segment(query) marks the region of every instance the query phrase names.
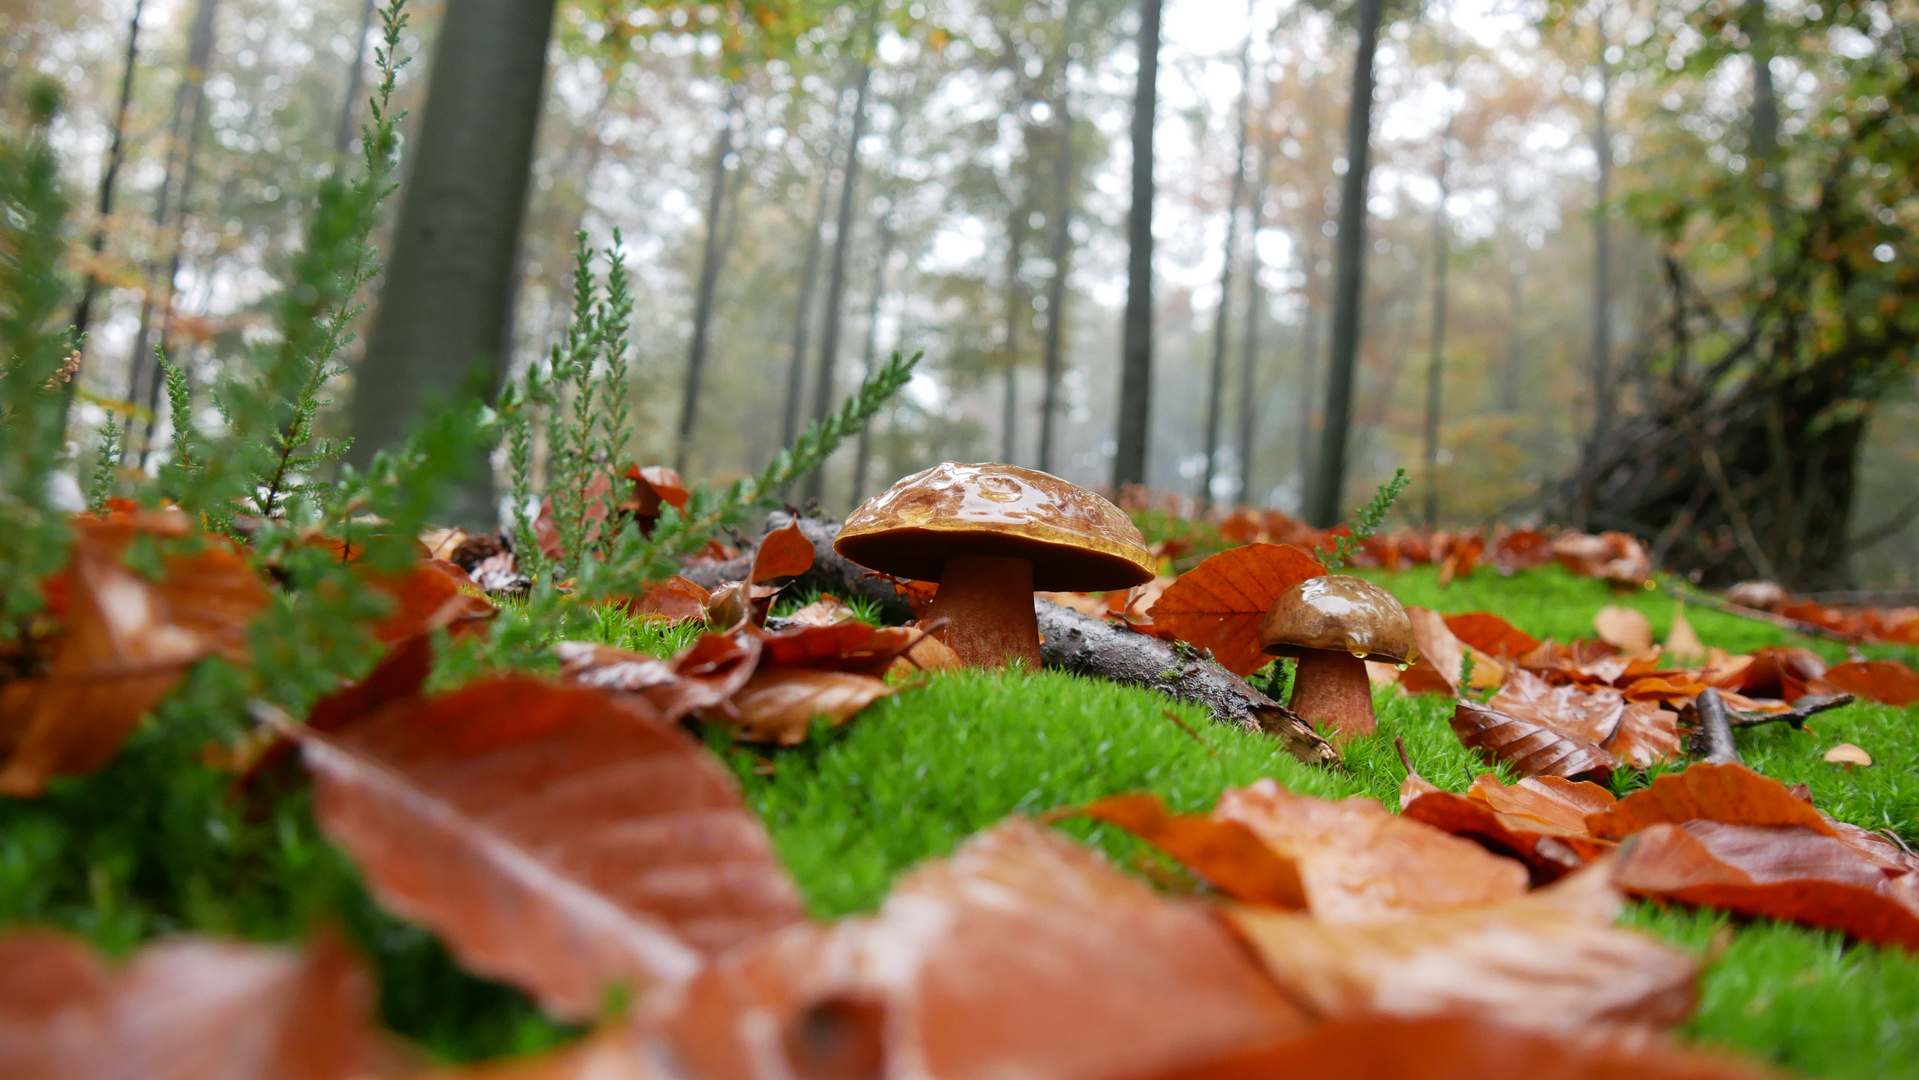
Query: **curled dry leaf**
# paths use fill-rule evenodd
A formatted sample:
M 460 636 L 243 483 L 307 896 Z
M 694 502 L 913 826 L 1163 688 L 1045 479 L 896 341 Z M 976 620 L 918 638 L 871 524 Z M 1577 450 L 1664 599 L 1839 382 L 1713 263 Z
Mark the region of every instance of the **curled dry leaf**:
M 1674 614 L 1664 648 L 1666 654 L 1681 664 L 1698 664 L 1708 657 L 1707 648 L 1685 616 L 1683 601 L 1675 601 Z
M 648 587 L 638 599 L 628 601 L 625 606 L 631 614 L 644 618 L 662 619 L 674 625 L 703 620 L 712 595 L 707 589 L 679 575 L 675 575 Z
M 705 617 L 713 626 L 729 630 L 749 625 L 762 625 L 766 620 L 772 599 L 782 590 L 777 587 L 759 585 L 741 581 L 722 584 L 711 593 L 706 605 Z
M 1571 572 L 1580 576 L 1597 578 L 1621 587 L 1638 587 L 1651 578 L 1651 559 L 1644 546 L 1634 537 L 1622 532 L 1610 531 L 1596 535 L 1568 532 L 1562 533 L 1552 541 L 1553 555 Z
M 1841 664 L 1826 671 L 1822 677 L 1824 682 L 1840 691 L 1888 705 L 1904 706 L 1919 702 L 1919 673 L 1902 662 L 1891 660 L 1856 660 Z
M 1653 635 L 1649 621 L 1643 613 L 1635 609 L 1608 605 L 1595 614 L 1593 621 L 1595 631 L 1600 639 L 1628 654 L 1641 654 L 1653 648 Z
M 642 467 L 634 465 L 628 467 L 623 476 L 634 482 L 631 505 L 621 507 L 629 510 L 642 519 L 657 517 L 661 512 L 661 503 L 677 509 L 684 509 L 690 498 L 680 473 L 670 467 L 655 465 Z
M 1154 625 L 1197 647 L 1209 649 L 1219 664 L 1242 678 L 1255 672 L 1271 660 L 1258 640 L 1259 623 L 1280 594 L 1302 581 L 1326 574 L 1326 569 L 1308 553 L 1290 545 L 1253 543 L 1211 556 L 1168 586 L 1149 611 Z
M 843 671 L 800 668 L 773 668 L 757 671 L 731 700 L 737 719 L 730 719 L 737 739 L 744 742 L 767 743 L 789 746 L 804 742 L 815 718 L 823 718 L 833 726 L 841 725 L 875 701 L 895 692 L 882 679 Z
M 749 580 L 756 585 L 778 578 L 788 578 L 803 574 L 813 566 L 816 553 L 812 542 L 795 520 L 782 528 L 771 531 L 762 540 L 755 553 Z
M 1716 688 L 1756 698 L 1770 698 L 1794 703 L 1809 693 L 1809 684 L 1827 674 L 1827 666 L 1817 654 L 1802 648 L 1779 646 L 1766 646 L 1754 651 L 1745 665 L 1730 666 L 1711 681 Z
M 1108 797 L 1072 811 L 1072 815 L 1094 818 L 1119 827 L 1160 849 L 1229 897 L 1240 902 L 1296 910 L 1308 906 L 1297 863 L 1276 851 L 1242 822 L 1197 815 L 1176 815 L 1169 813 L 1156 795 L 1142 793 Z
M 1307 916 L 1242 907 L 1229 908 L 1227 915 L 1289 995 L 1323 1018 L 1344 1018 L 1365 1015 L 1474 1015 L 1519 1027 L 1579 1030 L 1593 1024 L 1629 1023 L 1670 1029 L 1688 1020 L 1696 1000 L 1697 961 L 1647 935 L 1613 926 L 1624 905 L 1603 864 L 1582 870 L 1546 888 L 1489 906 L 1423 914 L 1408 920 L 1357 926 L 1332 926 Z
M 635 700 L 518 676 L 485 679 L 446 696 L 397 702 L 326 733 L 292 726 L 316 781 L 315 814 L 327 833 L 356 859 L 383 905 L 434 930 L 469 969 L 516 984 L 557 1017 L 594 1016 L 609 985 L 628 982 L 644 997 L 682 983 L 700 969 L 704 957 L 801 919 L 799 899 L 758 819 L 741 803 L 733 778 L 687 735 Z
M 831 626 L 856 621 L 857 615 L 854 609 L 834 596 L 828 594 L 784 617 L 784 626 Z
M 1558 880 L 1604 852 L 1612 845 L 1590 838 L 1584 824 L 1585 815 L 1610 807 L 1614 800 L 1609 791 L 1594 784 L 1568 781 L 1558 777 L 1528 777 L 1511 787 L 1502 786 L 1492 773 L 1480 775 L 1465 796 L 1434 790 L 1414 793 L 1410 800 L 1402 787 L 1402 814 L 1454 835 L 1473 840 L 1494 853 L 1517 858 L 1528 866 L 1536 885 Z
M 1460 701 L 1451 718 L 1451 726 L 1463 745 L 1476 751 L 1490 763 L 1507 762 L 1526 776 L 1557 776 L 1571 779 L 1588 776 L 1604 779 L 1621 763 L 1598 744 L 1538 723 L 1513 717 L 1496 709 L 1470 701 Z
M 436 559 L 418 561 L 400 574 L 387 574 L 367 569 L 362 571 L 369 584 L 392 597 L 397 607 L 373 627 L 374 636 L 386 645 L 443 628 L 455 636 L 476 631 L 499 611 L 479 590 L 464 571 L 451 563 Z
M 1502 617 L 1488 612 L 1469 612 L 1444 617 L 1445 626 L 1462 642 L 1496 659 L 1511 661 L 1538 648 L 1541 644 L 1539 640 L 1513 626 Z
M 1650 785 L 1586 819 L 1588 830 L 1596 837 L 1618 840 L 1656 824 L 1704 820 L 1747 825 L 1804 827 L 1829 836 L 1838 835 L 1825 816 L 1807 802 L 1796 797 L 1782 783 L 1737 764 L 1693 764 L 1681 773 L 1657 777 Z
M 758 667 L 764 642 L 756 632 L 740 631 L 703 634 L 669 662 L 645 654 L 589 642 L 560 642 L 555 647 L 563 673 L 577 682 L 604 690 L 641 696 L 668 723 L 702 710 L 729 707 L 727 703 Z
M 1450 627 L 1449 621 L 1431 609 L 1413 606 L 1406 609 L 1417 645 L 1418 657 L 1414 664 L 1398 676 L 1401 686 L 1409 693 L 1435 693 L 1455 697 L 1459 692 L 1459 679 L 1468 649 L 1475 658 L 1470 687 L 1478 691 L 1500 687 L 1506 678 L 1506 666 L 1484 652 L 1463 642 Z
M 748 944 L 722 957 L 692 982 L 659 1027 L 672 1055 L 703 1080 L 777 1080 L 790 1077 L 937 1077 L 943 1080 L 1107 1080 L 1249 1047 L 1304 1031 L 1307 1023 L 1203 904 L 1167 898 L 1111 868 L 1098 855 L 1024 819 L 1012 818 L 969 840 L 950 859 L 924 864 L 906 876 L 873 917 L 797 927 Z
M 1311 914 L 1327 923 L 1358 923 L 1407 918 L 1421 913 L 1494 904 L 1524 892 L 1528 882 L 1526 868 L 1516 861 L 1491 854 L 1475 844 L 1391 812 L 1361 795 L 1334 802 L 1286 791 L 1268 777 L 1246 788 L 1230 789 L 1221 796 L 1212 818 L 1246 825 L 1266 845 L 1295 862 Z
M 1503 576 L 1509 576 L 1521 569 L 1532 569 L 1550 564 L 1555 559 L 1551 541 L 1537 529 L 1526 528 L 1512 531 L 1498 537 L 1494 542 L 1491 559 L 1497 571 Z
M 19 1080 L 93 1080 L 118 1076 L 147 1080 L 343 1080 L 365 1076 L 377 1053 L 368 1018 L 373 998 L 371 982 L 335 936 L 324 933 L 302 951 L 182 937 L 147 946 L 118 970 L 107 968 L 81 942 L 49 934 L 31 933 L 0 937 L 0 1075 Z

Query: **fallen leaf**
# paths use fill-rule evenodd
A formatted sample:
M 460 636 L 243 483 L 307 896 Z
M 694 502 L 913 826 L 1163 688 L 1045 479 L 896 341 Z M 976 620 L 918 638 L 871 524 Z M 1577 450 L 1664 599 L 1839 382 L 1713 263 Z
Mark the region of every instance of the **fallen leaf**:
M 1707 655 L 1707 649 L 1684 614 L 1684 605 L 1682 601 L 1675 601 L 1673 618 L 1664 647 L 1664 652 L 1681 664 L 1694 664 L 1703 661 Z
M 755 553 L 749 580 L 756 585 L 778 578 L 794 577 L 806 573 L 814 564 L 816 553 L 812 542 L 801 529 L 797 520 L 766 534 Z
M 1676 713 L 1649 702 L 1629 702 L 1624 709 L 1614 735 L 1604 748 L 1616 758 L 1641 769 L 1680 758 L 1682 749 Z
M 516 984 L 557 1017 L 580 1019 L 595 1015 L 610 984 L 629 982 L 642 998 L 684 983 L 715 953 L 801 919 L 798 893 L 780 865 L 762 824 L 741 802 L 732 776 L 696 742 L 640 703 L 521 676 L 484 679 L 445 696 L 394 703 L 327 734 L 292 725 L 316 784 L 314 813 L 329 836 L 355 858 L 383 905 L 434 930 L 470 970 Z
M 1679 824 L 1659 823 L 1640 830 L 1622 845 L 1612 880 L 1631 893 L 1839 930 L 1861 940 L 1919 951 L 1919 873 L 1891 876 L 1859 855 L 1859 850 L 1839 839 L 1802 826 L 1760 826 L 1696 819 Z
M 1730 690 L 1753 698 L 1771 698 L 1786 702 L 1795 702 L 1808 693 L 1809 684 L 1827 674 L 1827 666 L 1817 654 L 1803 648 L 1780 646 L 1766 646 L 1754 651 L 1749 662 L 1742 667 L 1730 669 L 1713 684 L 1722 690 Z
M 1562 533 L 1552 541 L 1553 555 L 1570 571 L 1576 575 L 1601 579 L 1621 587 L 1638 587 L 1651 578 L 1651 560 L 1643 545 L 1634 537 L 1626 533 L 1610 531 L 1595 536 L 1570 532 Z
M 680 575 L 675 575 L 648 587 L 638 599 L 628 601 L 625 606 L 630 614 L 643 618 L 662 619 L 673 625 L 703 620 L 712 595 L 707 589 Z
M 1649 621 L 1643 613 L 1635 609 L 1615 606 L 1608 606 L 1598 610 L 1593 619 L 1593 626 L 1599 638 L 1628 654 L 1637 654 L 1649 651 L 1655 642 Z
M 1156 795 L 1142 793 L 1108 797 L 1071 811 L 1071 816 L 1089 817 L 1118 826 L 1166 853 L 1232 899 L 1245 903 L 1292 909 L 1305 909 L 1307 901 L 1297 864 L 1290 858 L 1277 852 L 1242 822 L 1197 815 L 1176 815 L 1169 813 Z
M 1472 840 L 1496 854 L 1508 855 L 1527 864 L 1535 885 L 1557 880 L 1604 853 L 1612 844 L 1590 838 L 1584 822 L 1585 816 L 1613 805 L 1611 793 L 1595 784 L 1569 781 L 1559 777 L 1527 777 L 1510 787 L 1500 784 L 1493 773 L 1478 776 L 1467 794 L 1462 796 L 1433 789 L 1408 800 L 1402 787 L 1402 814 L 1456 836 Z
M 1431 609 L 1413 606 L 1406 608 L 1417 646 L 1417 661 L 1400 675 L 1400 685 L 1409 693 L 1435 693 L 1455 697 L 1459 692 L 1458 682 L 1465 655 L 1470 651 L 1475 659 L 1470 688 L 1481 690 L 1497 688 L 1506 680 L 1506 668 L 1500 662 L 1463 642 L 1450 627 L 1449 621 Z
M 1851 743 L 1840 743 L 1827 751 L 1823 756 L 1823 760 L 1829 763 L 1842 764 L 1848 766 L 1861 766 L 1870 767 L 1873 763 L 1871 756 L 1863 749 Z
M 642 467 L 630 465 L 623 476 L 635 482 L 631 507 L 624 507 L 642 518 L 658 517 L 662 503 L 677 509 L 684 509 L 690 498 L 680 473 L 670 467 L 655 465 Z
M 637 1027 L 622 1027 L 605 1031 L 540 1055 L 464 1067 L 406 1074 L 401 1080 L 682 1080 L 678 1073 L 654 1059 Z
M 1602 747 L 1615 735 L 1625 708 L 1623 694 L 1609 688 L 1589 690 L 1576 685 L 1553 686 L 1533 672 L 1521 669 L 1488 702 L 1489 707 L 1512 717 L 1555 729 Z
M 805 741 L 815 717 L 823 718 L 835 727 L 847 721 L 875 701 L 894 692 L 884 681 L 873 677 L 841 671 L 800 668 L 775 668 L 758 670 L 731 699 L 738 719 L 729 719 L 738 741 L 792 746 Z
M 1492 551 L 1492 561 L 1498 573 L 1507 577 L 1520 570 L 1546 566 L 1555 560 L 1551 541 L 1537 529 L 1525 528 L 1506 533 L 1495 540 Z
M 780 587 L 758 585 L 747 582 L 727 582 L 714 589 L 706 605 L 705 618 L 715 627 L 732 630 L 750 625 L 757 626 L 765 622 L 772 599 L 780 593 Z
M 1311 913 L 1329 923 L 1357 923 L 1410 917 L 1420 913 L 1495 903 L 1524 892 L 1529 877 L 1524 866 L 1418 821 L 1396 815 L 1361 795 L 1334 802 L 1286 791 L 1269 778 L 1223 793 L 1211 817 L 1245 825 L 1270 848 L 1295 862 Z
M 903 648 L 885 672 L 889 675 L 905 675 L 917 671 L 931 671 L 963 668 L 964 663 L 952 648 L 920 626 L 882 627 L 875 637 L 874 648 L 878 651 Z
M 704 633 L 671 661 L 598 643 L 570 641 L 555 644 L 563 675 L 586 686 L 641 697 L 669 723 L 703 710 L 729 708 L 732 697 L 757 669 L 763 649 L 763 637 L 754 631 L 744 630 L 725 633 Z
M 1450 545 L 1443 560 L 1438 578 L 1438 585 L 1443 588 L 1457 578 L 1469 576 L 1485 550 L 1485 543 L 1483 537 L 1473 534 L 1462 538 Z
M 1277 598 L 1293 585 L 1328 572 L 1314 557 L 1294 546 L 1253 543 L 1211 556 L 1170 584 L 1148 612 L 1154 624 L 1192 645 L 1210 650 L 1218 663 L 1244 678 L 1272 661 L 1258 641 L 1258 625 Z
M 1888 705 L 1904 706 L 1919 702 L 1919 672 L 1897 660 L 1854 660 L 1829 669 L 1820 678 L 1840 691 Z
M 109 969 L 76 940 L 45 933 L 21 933 L 0 938 L 0 1075 L 19 1080 L 92 1080 L 122 1076 L 142 1080 L 337 1080 L 365 1077 L 377 1054 L 369 1018 L 374 996 L 370 980 L 334 935 L 325 932 L 302 951 L 187 937 L 167 940 L 141 948 L 122 968 Z
M 465 572 L 444 560 L 420 560 L 397 575 L 368 570 L 361 571 L 369 584 L 392 597 L 397 607 L 374 626 L 373 635 L 385 645 L 444 628 L 455 637 L 478 630 L 484 622 L 496 616 L 499 610 L 481 594 Z
M 1513 626 L 1502 617 L 1488 612 L 1467 612 L 1443 617 L 1445 624 L 1460 641 L 1494 658 L 1510 661 L 1539 647 L 1540 641 Z
M 1607 778 L 1620 762 L 1599 745 L 1548 726 L 1517 718 L 1490 707 L 1470 701 L 1459 701 L 1451 718 L 1451 725 L 1463 745 L 1480 753 L 1489 763 L 1506 762 L 1527 776 L 1556 776 L 1570 779 L 1586 776 Z
M 1036 597 L 1080 613 L 1095 617 L 1101 617 L 1109 613 L 1111 607 L 1107 598 L 1083 592 L 1037 591 Z
M 1658 823 L 1682 823 L 1694 820 L 1761 826 L 1800 826 L 1831 836 L 1837 835 L 1824 816 L 1810 804 L 1793 796 L 1782 783 L 1737 764 L 1718 765 L 1695 763 L 1682 772 L 1659 777 L 1610 808 L 1586 818 L 1587 829 L 1596 837 L 1618 840 Z
M 694 979 L 659 1028 L 671 1057 L 703 1080 L 771 1080 L 778 1077 L 858 1078 L 920 1076 L 956 1080 L 1108 1080 L 1246 1048 L 1303 1031 L 1309 1024 L 1203 904 L 1168 898 L 1112 868 L 1096 854 L 1023 818 L 1010 818 L 965 842 L 950 858 L 924 864 L 904 877 L 874 916 L 794 928 L 759 939 L 725 955 Z
M 857 621 L 857 613 L 853 608 L 828 593 L 783 618 L 786 625 L 813 626 L 828 626 Z
M 1543 889 L 1489 906 L 1423 914 L 1408 920 L 1357 926 L 1334 926 L 1303 915 L 1235 906 L 1225 912 L 1289 995 L 1323 1018 L 1336 1019 L 1368 1015 L 1474 1015 L 1519 1027 L 1577 1030 L 1596 1024 L 1638 1024 L 1670 1029 L 1688 1020 L 1695 1006 L 1698 961 L 1648 935 L 1613 926 L 1624 906 L 1604 863 L 1578 872 Z

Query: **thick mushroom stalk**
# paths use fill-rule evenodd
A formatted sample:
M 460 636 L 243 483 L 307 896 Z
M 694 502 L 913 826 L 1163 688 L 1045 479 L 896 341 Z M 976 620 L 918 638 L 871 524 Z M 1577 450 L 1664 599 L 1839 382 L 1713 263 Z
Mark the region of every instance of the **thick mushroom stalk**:
M 958 556 L 947 560 L 939 589 L 927 616 L 928 620 L 947 619 L 941 635 L 967 665 L 977 667 L 1022 666 L 1035 671 L 1041 666 L 1039 635 L 1033 599 L 1033 568 L 1031 560 L 997 556 Z
M 1332 727 L 1332 741 L 1341 745 L 1374 732 L 1377 726 L 1365 663 L 1367 659 L 1406 664 L 1418 657 L 1409 617 L 1398 601 L 1382 588 L 1363 579 L 1341 575 L 1326 575 L 1303 581 L 1279 595 L 1262 622 L 1258 636 L 1267 653 L 1298 658 L 1289 708 L 1308 721 L 1324 723 Z
M 1333 741 L 1340 744 L 1373 733 L 1377 727 L 1370 682 L 1364 661 L 1347 653 L 1328 650 L 1300 650 L 1298 656 L 1289 708 L 1310 723 L 1326 725 L 1333 731 Z

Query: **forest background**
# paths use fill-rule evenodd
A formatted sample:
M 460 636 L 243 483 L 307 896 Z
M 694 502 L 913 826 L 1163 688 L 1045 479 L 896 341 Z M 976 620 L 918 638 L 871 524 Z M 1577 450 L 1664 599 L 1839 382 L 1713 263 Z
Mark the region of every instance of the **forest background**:
M 603 247 L 617 236 L 635 281 L 636 456 L 723 481 L 760 468 L 815 408 L 818 357 L 830 352 L 837 387 L 892 349 L 928 353 L 907 393 L 876 423 L 866 462 L 850 447 L 823 472 L 818 498 L 837 513 L 899 476 L 942 459 L 1016 461 L 1095 485 L 1112 476 L 1126 279 L 1137 5 L 1116 0 L 929 0 L 889 6 L 870 24 L 856 5 L 817 4 L 777 48 L 741 51 L 725 5 L 560 3 L 550 52 L 514 289 L 510 367 L 532 363 L 566 326 L 576 231 Z M 1742 118 L 1752 111 L 1750 79 L 1722 55 L 1686 86 L 1645 54 L 1699 47 L 1693 10 L 1673 24 L 1656 4 L 1554 8 L 1495 0 L 1452 0 L 1416 12 L 1388 7 L 1377 58 L 1366 272 L 1346 489 L 1349 501 L 1408 464 L 1416 487 L 1397 512 L 1455 527 L 1534 518 L 1552 508 L 1540 493 L 1576 471 L 1595 418 L 1595 332 L 1603 322 L 1621 413 L 1643 410 L 1667 326 L 1670 238 L 1647 228 L 1646 199 L 1672 198 L 1675 133 L 1691 136 L 1700 178 L 1743 173 Z M 365 0 L 6 0 L 0 36 L 9 71 L 52 75 L 67 95 L 54 135 L 72 191 L 92 202 L 75 271 L 93 280 L 79 417 L 95 429 L 116 413 L 163 457 L 175 421 L 154 398 L 147 354 L 158 343 L 201 382 L 271 330 L 270 300 L 301 234 L 315 178 L 353 156 L 372 30 Z M 1319 435 L 1333 300 L 1334 250 L 1353 56 L 1349 13 L 1283 0 L 1171 0 L 1164 7 L 1156 131 L 1155 369 L 1145 482 L 1164 491 L 1301 512 Z M 1910 478 L 1919 462 L 1919 400 L 1910 365 L 1894 368 L 1869 409 L 1850 515 L 1852 581 L 1919 586 L 1919 512 Z M 415 6 L 399 98 L 418 123 L 441 10 Z M 1783 138 L 1829 113 L 1826 83 L 1781 77 L 1776 108 Z M 1718 241 L 1688 255 L 1706 283 L 1737 277 L 1751 252 Z M 1049 321 L 1061 313 L 1054 446 L 1040 448 Z M 704 336 L 704 395 L 682 440 L 689 353 Z M 1433 467 L 1422 467 L 1433 357 L 1444 388 Z M 1594 249 L 1602 220 L 1612 241 L 1603 305 Z M 1914 251 L 1867 243 L 1876 261 L 1911 270 Z M 117 131 L 121 149 L 110 209 L 98 209 Z M 1600 211 L 1600 140 L 1610 148 L 1610 199 Z M 1817 19 L 1816 5 L 1773 5 L 1779 19 Z M 1223 414 L 1209 423 L 1209 388 L 1221 370 Z M 701 336 L 702 267 L 715 270 Z M 858 125 L 851 193 L 845 146 Z

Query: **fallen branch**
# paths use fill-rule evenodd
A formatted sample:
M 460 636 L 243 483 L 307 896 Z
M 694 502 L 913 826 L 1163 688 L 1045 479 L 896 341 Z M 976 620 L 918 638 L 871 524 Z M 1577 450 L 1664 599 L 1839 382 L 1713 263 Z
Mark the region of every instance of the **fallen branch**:
M 1743 764 L 1735 743 L 1727 709 L 1717 689 L 1707 688 L 1698 695 L 1695 702 L 1697 724 L 1693 737 L 1693 754 L 1706 764 Z
M 875 603 L 882 619 L 889 623 L 911 622 L 914 616 L 911 606 L 893 587 L 889 578 L 868 576 L 867 569 L 840 557 L 831 547 L 840 527 L 837 521 L 802 516 L 798 520 L 800 529 L 814 547 L 815 560 L 811 569 L 794 580 L 790 588 L 799 593 L 814 591 L 831 594 L 843 600 L 863 599 Z M 737 558 L 725 562 L 684 569 L 682 575 L 710 590 L 723 582 L 745 580 L 750 574 L 756 548 L 749 548 Z M 766 532 L 785 527 L 794 520 L 786 512 L 774 512 L 767 517 Z
M 1856 699 L 1852 694 L 1843 693 L 1835 695 L 1803 698 L 1789 711 L 1778 713 L 1739 713 L 1732 716 L 1730 726 L 1737 728 L 1753 727 L 1776 722 L 1788 723 L 1795 729 L 1801 729 L 1808 718 L 1818 713 L 1850 704 Z
M 1339 763 L 1338 752 L 1297 715 L 1261 693 L 1230 672 L 1196 652 L 1036 598 L 1035 607 L 1042 638 L 1041 655 L 1044 667 L 1156 690 L 1168 696 L 1206 707 L 1219 722 L 1274 735 L 1294 757 L 1310 764 L 1331 765 Z
M 1814 624 L 1769 612 L 1734 604 L 1696 589 L 1686 589 L 1667 581 L 1661 589 L 1674 598 L 1699 605 L 1721 613 L 1768 623 L 1786 630 L 1855 645 L 1858 640 L 1855 636 L 1842 633 Z

